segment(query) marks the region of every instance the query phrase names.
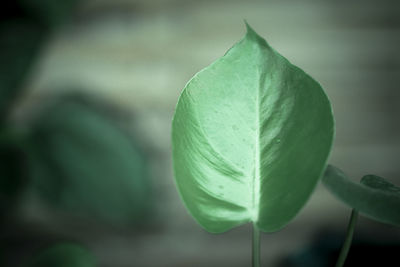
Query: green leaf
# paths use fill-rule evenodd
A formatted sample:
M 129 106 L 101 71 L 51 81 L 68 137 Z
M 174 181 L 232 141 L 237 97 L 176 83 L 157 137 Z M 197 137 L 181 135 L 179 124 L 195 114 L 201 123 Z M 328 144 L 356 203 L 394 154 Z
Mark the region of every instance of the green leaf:
M 348 205 L 369 218 L 385 223 L 400 226 L 400 188 L 386 181 L 381 177 L 373 175 L 367 175 L 362 178 L 360 183 L 353 182 L 339 169 L 333 166 L 329 165 L 322 180 L 324 185 L 338 198 Z
M 45 249 L 36 255 L 27 266 L 30 267 L 95 267 L 96 265 L 94 256 L 90 252 L 89 250 L 85 248 L 80 245 L 72 243 L 59 243 Z
M 33 187 L 48 204 L 60 209 L 98 219 L 107 222 L 119 224 L 129 224 L 142 222 L 148 214 L 151 201 L 149 180 L 146 165 L 146 159 L 132 139 L 125 134 L 109 120 L 95 109 L 73 99 L 60 101 L 50 108 L 45 110 L 34 125 L 30 139 L 31 147 L 31 164 Z
M 11 20 L 0 22 L 0 120 L 4 120 L 15 99 L 18 97 L 22 90 L 28 74 L 39 52 L 39 49 L 43 41 L 44 33 L 38 26 L 28 20 Z M 0 121 L 0 126 L 4 122 Z
M 39 1 L 35 0 L 7 0 L 2 2 L 0 26 L 0 126 L 6 118 L 15 101 L 22 93 L 26 83 L 29 79 L 28 75 L 36 59 L 40 53 L 40 49 L 51 29 L 54 29 L 68 19 L 80 0 L 61 0 L 57 1 L 49 0 L 43 0 Z
M 328 99 L 320 85 L 309 76 L 278 53 L 263 39 L 247 25 L 247 34 L 221 58 L 195 75 L 187 84 L 178 101 L 172 125 L 173 161 L 176 183 L 182 199 L 190 213 L 200 225 L 210 232 L 224 232 L 236 226 L 249 222 L 255 223 L 262 231 L 269 232 L 281 229 L 296 215 L 308 199 L 324 169 L 334 136 L 334 125 L 331 107 Z
M 26 157 L 21 148 L 12 143 L 2 143 L 3 140 L 0 140 L 0 223 L 4 216 L 9 216 L 14 207 L 17 203 L 24 189 L 27 182 L 26 175 Z
M 61 0 L 57 1 L 47 0 L 42 0 L 39 2 L 36 0 L 18 0 L 18 2 L 21 6 L 31 16 L 44 25 L 52 27 L 58 26 L 70 17 L 77 5 L 79 4 L 80 0 Z

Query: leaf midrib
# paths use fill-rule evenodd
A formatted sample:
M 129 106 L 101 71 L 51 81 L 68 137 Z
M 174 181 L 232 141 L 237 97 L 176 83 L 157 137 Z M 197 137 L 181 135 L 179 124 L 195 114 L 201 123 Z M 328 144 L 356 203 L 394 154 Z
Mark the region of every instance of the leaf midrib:
M 255 111 L 256 117 L 255 121 L 256 123 L 255 140 L 254 169 L 254 173 L 252 185 L 253 192 L 252 197 L 252 204 L 251 219 L 254 223 L 258 221 L 259 213 L 260 191 L 260 183 L 261 179 L 260 172 L 260 98 L 261 78 L 258 85 L 256 89 L 256 97 L 255 101 L 256 106 Z M 257 67 L 257 77 L 261 77 L 260 75 L 260 71 Z

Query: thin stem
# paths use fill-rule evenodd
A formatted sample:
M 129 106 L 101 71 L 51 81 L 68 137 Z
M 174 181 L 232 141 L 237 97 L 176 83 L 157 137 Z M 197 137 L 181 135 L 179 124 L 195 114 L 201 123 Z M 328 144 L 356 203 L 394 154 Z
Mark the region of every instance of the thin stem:
M 343 266 L 348 254 L 352 241 L 353 235 L 357 220 L 358 216 L 358 213 L 354 208 L 351 213 L 351 215 L 349 223 L 347 229 L 346 237 L 341 250 L 336 264 L 335 267 L 341 267 Z
M 260 231 L 256 225 L 257 224 L 253 223 L 252 238 L 252 267 L 260 267 Z

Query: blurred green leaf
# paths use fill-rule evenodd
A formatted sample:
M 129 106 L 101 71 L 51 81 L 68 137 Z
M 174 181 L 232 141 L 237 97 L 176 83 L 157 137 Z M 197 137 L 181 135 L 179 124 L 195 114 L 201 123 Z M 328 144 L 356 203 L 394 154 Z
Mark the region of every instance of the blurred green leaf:
M 94 257 L 89 250 L 85 248 L 80 245 L 72 243 L 60 243 L 47 248 L 37 254 L 33 259 L 26 267 L 96 267 L 96 262 Z
M 189 211 L 201 226 L 211 232 L 222 232 L 247 222 L 254 222 L 262 231 L 269 232 L 278 230 L 286 225 L 301 209 L 309 197 L 324 169 L 333 140 L 334 126 L 332 111 L 329 101 L 320 85 L 300 69 L 289 62 L 272 48 L 247 24 L 247 34 L 222 57 L 195 75 L 186 86 L 181 95 L 175 111 L 172 127 L 173 159 L 176 183 L 182 198 Z
M 365 185 L 371 188 L 387 192 L 398 193 L 400 194 L 400 188 L 391 183 L 387 181 L 383 178 L 375 175 L 366 175 L 364 176 L 363 176 L 360 182 Z
M 32 16 L 34 17 L 43 24 L 47 26 L 53 27 L 59 25 L 67 19 L 71 14 L 80 0 L 56 0 L 58 1 L 50 0 L 43 0 L 39 1 L 35 0 L 17 0 L 22 7 Z
M 0 128 L 10 108 L 14 103 L 13 99 L 17 98 L 27 79 L 27 74 L 40 51 L 40 48 L 50 30 L 56 27 L 68 18 L 79 1 L 80 0 L 57 0 L 59 1 L 47 0 L 38 1 L 36 0 L 23 0 L 9 1 L 5 0 L 0 11 Z
M 359 212 L 372 219 L 385 223 L 400 226 L 400 188 L 388 182 L 379 176 L 371 175 L 367 175 L 362 178 L 360 183 L 353 182 L 339 169 L 333 166 L 329 165 L 322 180 L 324 184 L 334 195 L 345 203 Z
M 18 20 L 14 21 L 11 20 L 0 23 L 0 120 L 4 119 L 6 113 L 22 89 L 28 73 L 38 53 L 43 40 L 43 31 L 34 24 L 32 24 L 28 21 L 22 21 Z
M 14 207 L 15 202 L 23 191 L 25 187 L 27 181 L 26 176 L 26 160 L 25 153 L 17 146 L 11 143 L 0 143 L 0 217 L 3 216 Z M 0 218 L 1 222 L 2 218 Z
M 78 101 L 70 100 L 62 100 L 43 112 L 32 129 L 32 134 L 30 138 L 31 148 L 31 160 L 34 186 L 39 193 L 49 204 L 67 211 L 94 217 L 108 222 L 122 224 L 129 224 L 142 221 L 147 214 L 151 202 L 145 157 L 139 151 L 133 141 L 124 134 L 109 120 L 94 109 Z

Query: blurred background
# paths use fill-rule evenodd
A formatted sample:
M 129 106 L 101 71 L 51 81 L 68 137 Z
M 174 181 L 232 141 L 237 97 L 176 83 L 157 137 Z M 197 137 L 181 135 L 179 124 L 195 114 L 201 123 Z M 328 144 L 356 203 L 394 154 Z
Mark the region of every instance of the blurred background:
M 194 74 L 224 54 L 245 32 L 244 19 L 278 51 L 321 83 L 332 102 L 337 125 L 336 140 L 329 162 L 339 167 L 356 181 L 366 174 L 377 174 L 400 186 L 400 89 L 400 4 L 396 0 L 338 1 L 309 0 L 277 1 L 108 0 L 18 0 L 2 2 L 0 32 L 0 266 L 100 266 L 104 267 L 147 266 L 185 267 L 190 266 L 250 266 L 251 248 L 251 228 L 247 224 L 220 235 L 208 234 L 189 216 L 180 200 L 174 184 L 171 162 L 170 128 L 175 105 L 182 88 Z M 343 237 L 351 210 L 333 196 L 320 184 L 307 204 L 294 221 L 278 233 L 262 234 L 262 266 L 292 267 L 299 266 L 332 266 Z M 400 230 L 396 228 L 360 217 L 348 266 L 388 266 L 400 248 Z

